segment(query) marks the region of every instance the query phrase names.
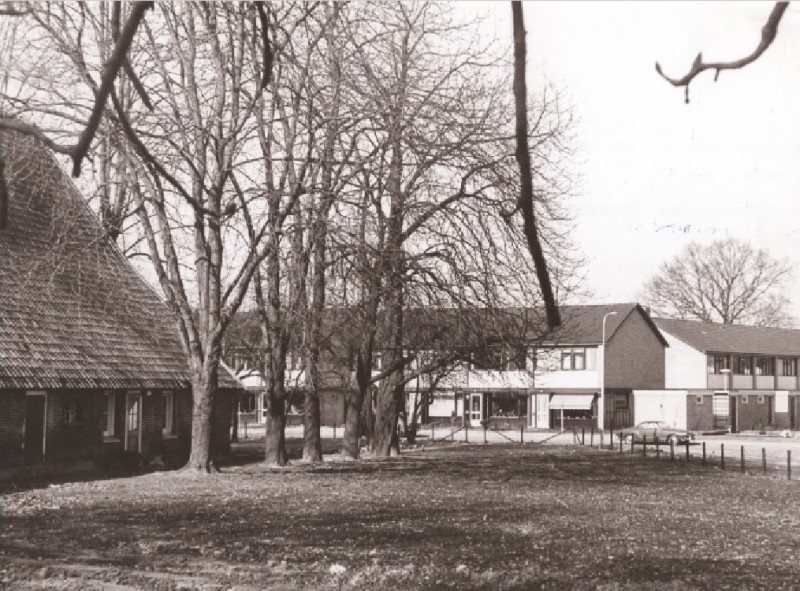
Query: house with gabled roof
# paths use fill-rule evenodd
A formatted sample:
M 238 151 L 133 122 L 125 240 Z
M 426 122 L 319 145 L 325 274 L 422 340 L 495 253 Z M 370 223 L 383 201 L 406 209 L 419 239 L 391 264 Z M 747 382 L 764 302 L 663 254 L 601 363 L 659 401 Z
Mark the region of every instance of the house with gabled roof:
M 800 362 L 800 330 L 754 326 L 718 324 L 692 320 L 666 319 L 656 318 L 655 322 L 670 345 L 665 354 L 665 387 L 664 391 L 634 392 L 637 420 L 665 420 L 676 426 L 700 431 L 721 430 L 743 431 L 769 429 L 800 429 L 800 378 L 797 373 Z
M 486 423 L 497 427 L 545 429 L 599 426 L 600 396 L 603 391 L 604 429 L 630 426 L 632 418 L 631 396 L 634 389 L 664 387 L 664 353 L 667 343 L 645 309 L 635 303 L 613 304 L 560 306 L 562 326 L 553 331 L 547 331 L 540 311 L 528 310 L 527 336 L 521 353 L 505 350 L 502 345 L 482 358 L 478 357 L 458 369 L 439 384 L 425 416 L 428 421 L 447 420 L 455 416 L 473 427 Z M 410 382 L 406 389 L 426 390 L 424 379 L 420 386 Z
M 426 358 L 448 358 L 447 349 L 454 350 L 453 362 L 439 370 L 413 377 L 406 382 L 407 416 L 414 416 L 419 408 L 421 423 L 465 424 L 476 428 L 485 424 L 500 428 L 526 428 L 543 429 L 599 426 L 598 414 L 603 407 L 605 429 L 631 425 L 633 389 L 663 388 L 666 341 L 641 305 L 632 303 L 624 304 L 561 306 L 562 327 L 548 332 L 542 310 L 514 308 L 500 310 L 410 309 L 405 312 L 405 349 L 414 359 L 406 370 L 412 377 Z M 328 320 L 335 345 L 325 354 L 332 378 L 322 389 L 322 424 L 342 424 L 344 417 L 343 389 L 355 387 L 351 355 L 347 354 L 346 324 Z M 244 315 L 229 333 L 227 353 L 230 362 L 242 370 L 241 376 L 252 383 L 253 393 L 249 407 L 241 409 L 243 420 L 261 420 L 263 404 L 256 349 L 259 335 L 246 325 Z M 286 385 L 289 389 L 304 381 L 290 353 Z M 373 376 L 381 373 L 381 337 L 377 337 Z M 241 344 L 249 330 L 255 335 L 248 346 Z M 605 391 L 604 404 L 599 404 L 601 391 Z M 342 315 L 344 311 L 331 311 L 329 316 Z
M 102 226 L 59 166 L 51 152 L 32 138 L 4 131 L 0 144 L 9 199 L 7 224 L 0 232 L 0 466 L 5 468 L 29 464 L 86 463 L 120 452 L 176 459 L 189 455 L 192 406 L 188 361 L 179 340 L 175 320 L 168 308 L 103 232 Z M 230 418 L 229 397 L 222 395 L 217 413 L 219 446 L 227 446 Z M 230 375 L 220 371 L 221 386 L 234 393 L 239 385 Z

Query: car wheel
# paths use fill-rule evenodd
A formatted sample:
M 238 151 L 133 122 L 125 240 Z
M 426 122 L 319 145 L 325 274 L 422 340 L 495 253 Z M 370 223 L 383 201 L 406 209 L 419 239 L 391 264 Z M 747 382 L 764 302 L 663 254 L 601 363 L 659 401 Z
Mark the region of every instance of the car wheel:
M 677 435 L 673 434 L 669 436 L 667 440 L 670 445 L 678 445 L 679 441 L 679 439 Z

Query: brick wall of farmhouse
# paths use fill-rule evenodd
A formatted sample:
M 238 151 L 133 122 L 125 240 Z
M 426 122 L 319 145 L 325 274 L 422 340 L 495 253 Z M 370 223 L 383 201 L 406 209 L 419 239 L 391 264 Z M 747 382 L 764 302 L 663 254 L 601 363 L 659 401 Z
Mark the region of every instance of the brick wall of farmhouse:
M 24 439 L 25 399 L 25 392 L 20 390 L 5 390 L 0 392 L 0 465 L 7 465 L 14 462 L 21 453 Z
M 605 381 L 606 388 L 644 389 L 663 389 L 665 381 L 665 361 L 664 346 L 639 312 L 635 309 L 622 323 L 606 344 Z
M 63 461 L 91 459 L 97 452 L 102 442 L 101 410 L 103 399 L 103 391 L 60 390 L 47 392 L 46 415 L 47 419 L 46 454 L 46 461 Z

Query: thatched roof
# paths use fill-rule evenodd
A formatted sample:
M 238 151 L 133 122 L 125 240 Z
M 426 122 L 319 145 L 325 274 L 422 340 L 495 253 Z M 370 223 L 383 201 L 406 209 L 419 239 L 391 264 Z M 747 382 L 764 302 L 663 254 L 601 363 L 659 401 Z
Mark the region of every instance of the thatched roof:
M 104 234 L 101 225 L 48 150 L 33 139 L 5 131 L 0 141 L 9 195 L 8 226 L 0 232 L 0 387 L 33 389 L 76 388 L 189 388 L 188 362 L 177 335 L 177 327 L 172 313 Z M 236 388 L 236 383 L 221 370 L 220 385 Z

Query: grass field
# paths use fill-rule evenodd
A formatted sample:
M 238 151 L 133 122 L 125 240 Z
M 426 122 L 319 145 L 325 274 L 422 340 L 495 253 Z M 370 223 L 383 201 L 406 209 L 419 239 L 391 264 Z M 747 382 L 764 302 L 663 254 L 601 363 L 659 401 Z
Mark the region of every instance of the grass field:
M 800 483 L 731 473 L 678 462 L 661 462 L 580 447 L 500 445 L 487 446 L 447 445 L 389 460 L 338 463 L 270 470 L 250 461 L 259 452 L 252 445 L 240 447 L 238 463 L 209 478 L 167 473 L 3 492 L 2 497 L 2 587 L 10 589 L 206 590 L 303 589 L 800 589 Z

